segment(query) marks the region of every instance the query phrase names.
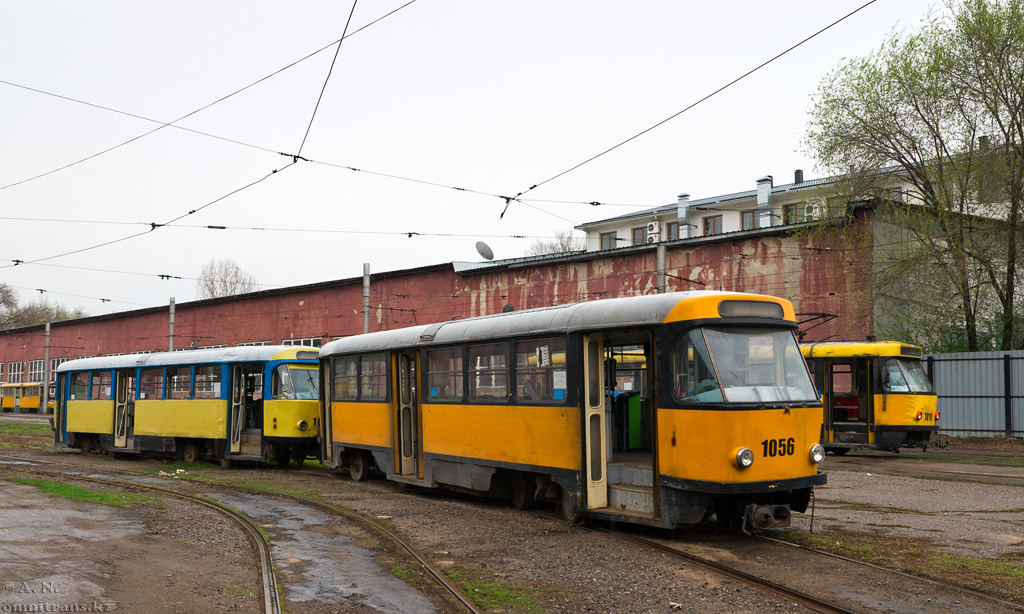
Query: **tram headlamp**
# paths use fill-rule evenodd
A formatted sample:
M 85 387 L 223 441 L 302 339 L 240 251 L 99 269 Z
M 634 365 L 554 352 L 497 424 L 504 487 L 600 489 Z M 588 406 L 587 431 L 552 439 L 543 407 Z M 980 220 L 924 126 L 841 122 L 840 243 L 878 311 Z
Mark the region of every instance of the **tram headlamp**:
M 810 452 L 810 459 L 816 464 L 821 463 L 824 459 L 825 455 L 825 451 L 824 447 L 820 444 L 816 443 L 811 447 Z
M 305 431 L 307 430 L 309 426 L 307 422 L 308 421 L 302 420 L 298 422 L 297 427 L 299 431 Z
M 738 467 L 742 469 L 751 466 L 754 460 L 754 453 L 748 448 L 741 448 L 736 454 L 735 460 Z

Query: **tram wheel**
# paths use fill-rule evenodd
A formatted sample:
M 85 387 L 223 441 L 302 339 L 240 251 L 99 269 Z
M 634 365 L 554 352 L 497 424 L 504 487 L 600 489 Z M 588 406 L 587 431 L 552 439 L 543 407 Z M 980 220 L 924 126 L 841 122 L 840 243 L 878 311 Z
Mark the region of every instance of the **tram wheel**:
M 578 509 L 573 507 L 569 494 L 565 490 L 560 488 L 561 494 L 558 506 L 558 510 L 563 519 L 570 523 L 577 524 L 582 523 L 584 518 L 582 514 Z
M 291 459 L 297 464 L 299 468 L 302 468 L 305 460 L 307 456 L 307 451 L 305 447 L 297 446 L 291 449 Z
M 851 449 L 847 448 L 833 448 L 830 450 L 834 455 L 838 456 L 842 456 L 846 454 Z
M 220 459 L 219 462 L 220 467 L 224 469 L 230 469 L 232 465 L 232 463 L 231 459 L 225 457 Z
M 80 445 L 80 450 L 83 455 L 90 454 L 94 448 L 94 443 L 92 437 L 84 437 Z
M 188 464 L 193 464 L 198 460 L 199 452 L 197 444 L 193 441 L 188 441 L 183 445 L 182 456 L 183 461 Z
M 522 472 L 516 471 L 511 475 L 509 488 L 511 503 L 514 508 L 518 510 L 525 510 L 531 508 L 533 499 L 531 490 L 528 483 L 528 475 Z
M 369 469 L 365 453 L 361 451 L 354 451 L 349 454 L 348 463 L 350 476 L 352 480 L 359 482 L 367 480 L 369 475 Z

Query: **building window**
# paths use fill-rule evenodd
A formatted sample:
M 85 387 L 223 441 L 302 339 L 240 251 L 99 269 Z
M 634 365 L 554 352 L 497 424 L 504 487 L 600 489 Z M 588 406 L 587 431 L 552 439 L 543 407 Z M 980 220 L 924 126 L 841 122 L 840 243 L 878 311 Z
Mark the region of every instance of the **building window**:
M 138 351 L 134 351 L 130 352 L 130 355 L 137 355 L 150 354 L 155 353 L 155 350 L 136 350 Z
M 722 233 L 722 215 L 715 216 L 710 216 L 703 218 L 704 236 L 720 234 Z
M 608 233 L 601 233 L 600 236 L 601 245 L 600 249 L 603 250 L 613 249 L 616 247 L 617 239 L 617 232 L 612 232 Z
M 31 360 L 28 364 L 28 382 L 39 382 L 43 381 L 44 375 L 44 360 Z
M 282 345 L 291 346 L 322 347 L 322 338 L 302 338 L 300 339 L 286 339 L 282 340 Z
M 758 214 L 758 210 L 741 211 L 741 224 L 742 230 L 751 230 L 758 227 L 757 222 Z
M 463 393 L 463 360 L 461 347 L 455 347 L 428 351 L 427 355 L 428 371 L 427 375 L 428 383 L 428 395 L 431 400 L 441 400 L 458 401 L 462 399 Z
M 55 384 L 56 378 L 56 371 L 60 364 L 64 363 L 69 359 L 65 358 L 52 358 L 50 364 L 50 382 Z
M 635 228 L 631 229 L 632 239 L 632 245 L 646 245 L 647 231 L 646 226 L 643 227 Z
M 16 362 L 8 362 L 8 375 L 9 383 L 21 383 L 24 369 L 24 363 L 20 361 Z
M 256 342 L 250 342 L 238 343 L 236 347 L 253 346 L 267 346 L 271 345 L 271 341 L 260 341 Z
M 670 241 L 676 240 L 680 238 L 679 231 L 679 222 L 669 222 L 667 225 L 667 240 Z

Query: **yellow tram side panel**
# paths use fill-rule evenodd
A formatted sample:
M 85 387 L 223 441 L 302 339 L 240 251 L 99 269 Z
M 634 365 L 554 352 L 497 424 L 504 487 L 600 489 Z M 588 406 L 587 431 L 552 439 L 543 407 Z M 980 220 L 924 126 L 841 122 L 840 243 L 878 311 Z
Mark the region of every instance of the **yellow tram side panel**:
M 756 482 L 817 475 L 817 466 L 810 458 L 810 448 L 819 441 L 822 423 L 822 413 L 820 407 L 805 408 L 750 410 L 696 410 L 658 409 L 658 452 L 660 473 L 684 479 L 715 482 Z M 736 453 L 745 446 L 754 452 L 754 464 L 744 469 L 738 468 L 735 462 Z M 778 455 L 779 439 L 786 443 L 793 437 L 793 454 Z M 765 456 L 763 442 L 776 440 L 776 457 Z
M 579 409 L 575 407 L 565 407 L 510 405 L 448 405 L 432 403 L 421 405 L 423 452 L 466 458 L 574 470 L 580 470 L 580 444 Z
M 392 409 L 390 403 L 346 402 L 332 402 L 330 406 L 332 430 L 332 442 L 344 445 L 363 445 L 389 448 L 393 446 L 391 414 Z
M 911 428 L 935 426 L 935 413 L 937 406 L 937 396 L 924 394 L 895 394 L 891 393 L 886 395 L 873 395 L 874 410 L 874 421 L 876 426 L 902 426 Z M 923 416 L 921 420 L 916 419 L 918 411 L 922 412 Z
M 319 400 L 264 400 L 264 421 L 263 430 L 264 436 L 279 437 L 301 437 L 316 438 L 317 432 L 315 425 L 319 417 Z M 306 431 L 300 430 L 298 424 L 304 420 L 307 425 Z
M 227 430 L 227 402 L 223 400 L 182 400 L 139 400 L 135 402 L 134 421 L 134 435 L 142 436 L 182 437 L 212 439 L 225 439 Z
M 66 415 L 66 428 L 68 432 L 103 434 L 109 434 L 113 433 L 114 411 L 114 402 L 110 400 L 71 400 L 67 402 Z

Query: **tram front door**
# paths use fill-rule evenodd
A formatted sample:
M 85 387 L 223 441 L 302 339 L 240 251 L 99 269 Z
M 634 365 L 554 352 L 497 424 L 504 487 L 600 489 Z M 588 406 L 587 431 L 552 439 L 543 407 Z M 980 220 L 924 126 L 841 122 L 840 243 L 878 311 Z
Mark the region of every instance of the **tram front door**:
M 397 377 L 398 383 L 396 427 L 396 443 L 398 463 L 398 475 L 411 476 L 416 473 L 416 461 L 418 454 L 418 412 L 416 378 L 416 354 L 412 352 L 400 352 L 397 356 Z
M 135 387 L 135 371 L 117 371 L 116 375 L 114 419 L 114 448 L 127 448 L 133 434 Z

